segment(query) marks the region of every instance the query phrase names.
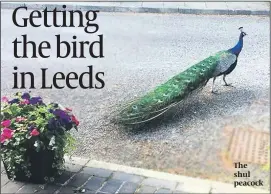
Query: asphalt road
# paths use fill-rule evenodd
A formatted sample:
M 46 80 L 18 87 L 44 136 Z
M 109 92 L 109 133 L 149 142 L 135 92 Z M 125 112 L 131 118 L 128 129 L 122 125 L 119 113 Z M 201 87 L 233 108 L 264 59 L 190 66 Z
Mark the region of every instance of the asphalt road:
M 270 39 L 269 34 L 269 18 L 254 16 L 207 16 L 185 15 L 100 13 L 97 18 L 100 28 L 98 33 L 90 35 L 85 33 L 83 28 L 18 28 L 13 25 L 10 10 L 2 10 L 2 43 L 1 47 L 2 55 L 1 67 L 2 73 L 1 79 L 2 95 L 8 95 L 17 91 L 12 89 L 13 85 L 13 66 L 17 66 L 19 72 L 32 71 L 35 75 L 35 84 L 37 89 L 32 91 L 33 95 L 41 95 L 47 101 L 55 101 L 72 108 L 80 121 L 79 133 L 74 133 L 79 142 L 75 155 L 105 161 L 205 178 L 211 178 L 223 181 L 232 181 L 234 168 L 228 169 L 222 159 L 223 152 L 227 147 L 228 137 L 223 135 L 226 127 L 248 127 L 259 130 L 269 130 L 269 52 Z M 211 86 L 210 81 L 202 91 L 191 97 L 182 105 L 178 107 L 157 122 L 136 129 L 122 128 L 109 122 L 109 117 L 116 106 L 144 93 L 201 60 L 218 51 L 230 48 L 235 45 L 238 39 L 240 26 L 244 26 L 244 31 L 249 35 L 244 38 L 244 47 L 235 70 L 227 77 L 227 81 L 234 84 L 235 88 L 224 87 L 221 78 L 216 82 L 219 95 L 214 95 L 210 93 Z M 45 89 L 41 90 L 41 68 L 48 68 L 47 83 L 52 83 L 52 76 L 57 72 L 62 71 L 65 75 L 73 71 L 80 74 L 88 70 L 88 65 L 93 65 L 94 72 L 104 71 L 105 86 L 103 89 Z M 100 59 L 87 58 L 83 59 L 55 59 L 55 34 L 61 34 L 61 39 L 72 41 L 72 36 L 76 35 L 78 40 L 86 40 L 93 41 L 97 39 L 97 35 L 104 34 L 104 58 Z M 51 42 L 53 48 L 48 59 L 15 59 L 13 55 L 13 42 L 16 37 L 20 39 L 22 34 L 28 34 L 28 39 L 40 42 L 45 40 Z M 261 172 L 254 172 L 253 176 L 269 177 Z M 72 81 L 74 85 L 79 83 Z

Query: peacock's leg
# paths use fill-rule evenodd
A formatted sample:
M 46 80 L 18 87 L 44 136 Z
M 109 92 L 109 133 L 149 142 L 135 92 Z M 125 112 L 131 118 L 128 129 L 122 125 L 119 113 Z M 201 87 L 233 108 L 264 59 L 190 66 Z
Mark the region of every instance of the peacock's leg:
M 218 91 L 214 90 L 214 87 L 215 83 L 214 85 L 216 78 L 215 76 L 213 79 L 213 82 L 211 92 L 215 94 L 217 94 L 217 92 Z
M 226 78 L 226 74 L 223 75 L 223 80 L 225 84 L 224 86 L 229 86 L 233 87 L 232 84 L 228 84 L 225 79 Z

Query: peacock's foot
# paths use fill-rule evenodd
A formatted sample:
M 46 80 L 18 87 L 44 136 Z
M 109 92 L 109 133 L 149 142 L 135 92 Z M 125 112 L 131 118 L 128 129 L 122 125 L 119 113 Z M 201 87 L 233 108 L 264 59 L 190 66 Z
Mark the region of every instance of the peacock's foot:
M 224 86 L 231 87 L 236 87 L 231 84 L 224 84 Z
M 211 90 L 211 93 L 215 94 L 219 94 L 217 90 Z

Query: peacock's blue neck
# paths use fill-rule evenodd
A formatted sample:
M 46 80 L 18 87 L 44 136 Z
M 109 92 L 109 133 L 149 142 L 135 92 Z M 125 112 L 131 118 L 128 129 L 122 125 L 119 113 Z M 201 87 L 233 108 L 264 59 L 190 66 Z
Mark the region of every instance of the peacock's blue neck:
M 241 51 L 243 47 L 243 37 L 241 33 L 240 35 L 238 43 L 232 48 L 228 50 L 238 56 Z

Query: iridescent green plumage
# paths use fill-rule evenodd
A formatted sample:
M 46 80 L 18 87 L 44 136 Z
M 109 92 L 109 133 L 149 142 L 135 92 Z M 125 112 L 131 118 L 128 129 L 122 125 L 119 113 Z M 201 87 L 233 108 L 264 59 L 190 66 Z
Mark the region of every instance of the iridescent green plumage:
M 146 122 L 151 120 L 159 116 L 182 101 L 190 95 L 193 92 L 201 88 L 206 85 L 209 79 L 213 78 L 212 92 L 215 93 L 214 88 L 214 82 L 217 77 L 223 75 L 223 80 L 226 86 L 230 85 L 225 82 L 225 76 L 232 72 L 236 66 L 238 57 L 242 49 L 243 45 L 243 37 L 247 35 L 243 30 L 243 26 L 238 29 L 241 31 L 238 43 L 232 48 L 228 50 L 221 51 L 203 60 L 177 75 L 173 77 L 163 84 L 160 85 L 153 90 L 138 99 L 134 100 L 123 107 L 118 111 L 116 116 L 114 120 L 119 123 L 126 124 L 137 124 Z
M 196 64 L 184 71 L 177 75 L 173 77 L 163 84 L 162 84 L 157 87 L 152 91 L 128 104 L 119 111 L 117 117 L 117 122 L 124 124 L 136 124 L 146 122 L 155 118 L 162 114 L 172 107 L 176 105 L 187 97 L 191 92 L 195 90 L 203 87 L 207 83 L 209 79 L 213 77 L 215 72 L 216 72 L 221 61 L 229 60 L 233 60 L 232 54 L 227 51 L 221 51 L 212 56 L 211 56 Z

